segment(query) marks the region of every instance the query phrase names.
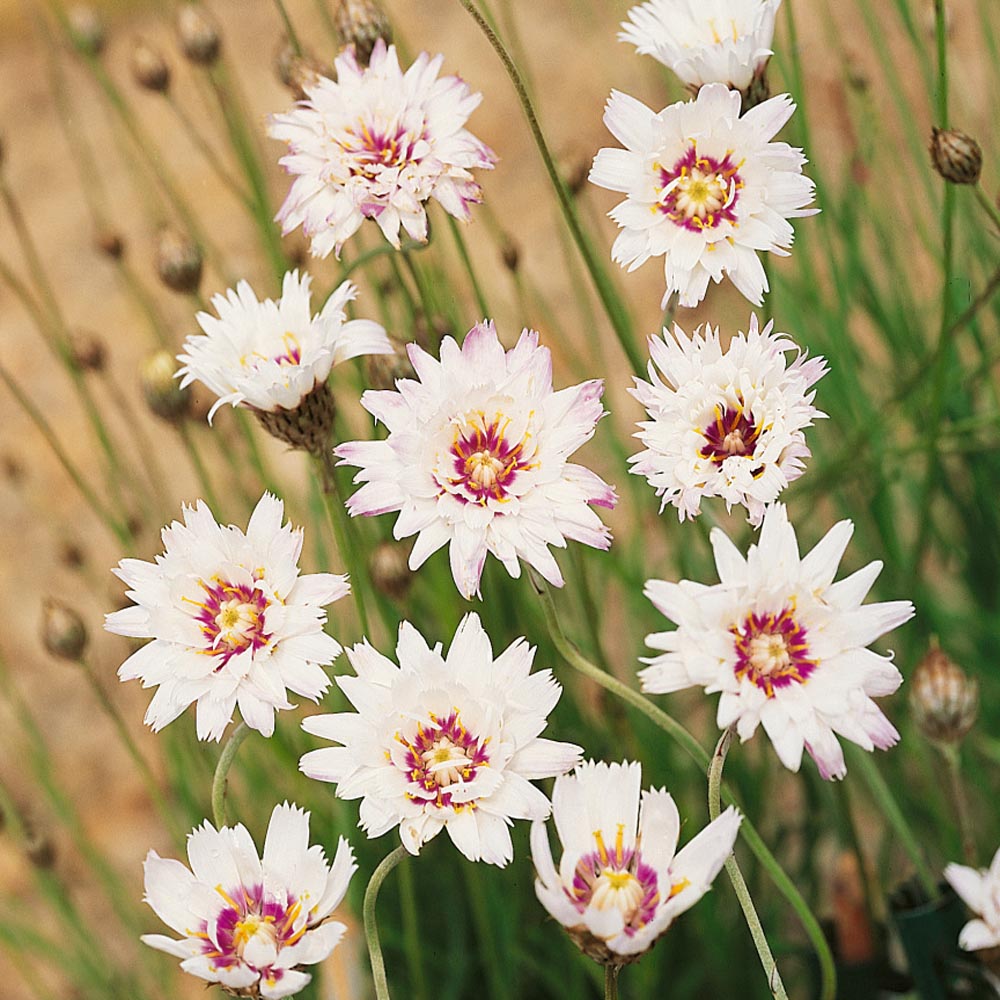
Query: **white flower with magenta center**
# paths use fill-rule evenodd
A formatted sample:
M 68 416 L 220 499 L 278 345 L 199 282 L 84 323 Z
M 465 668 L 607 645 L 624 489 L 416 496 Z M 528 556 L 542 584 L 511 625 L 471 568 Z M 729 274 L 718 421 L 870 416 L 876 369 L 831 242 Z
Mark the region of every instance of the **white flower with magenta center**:
M 707 83 L 720 83 L 740 92 L 748 89 L 754 79 L 763 73 L 772 54 L 771 46 L 775 28 L 775 19 L 781 0 L 650 0 L 631 9 L 619 35 L 620 40 L 635 45 L 638 53 L 651 55 L 669 68 L 694 92 Z
M 968 951 L 1000 947 L 1000 849 L 994 856 L 989 869 L 979 870 L 952 862 L 944 869 L 944 876 L 976 917 L 964 926 L 959 937 L 959 946 Z
M 531 849 L 536 872 L 536 894 L 547 911 L 564 926 L 583 953 L 603 964 L 622 964 L 637 959 L 662 936 L 677 917 L 696 903 L 706 892 L 732 850 L 742 817 L 731 806 L 677 852 L 680 820 L 675 803 L 665 789 L 650 789 L 640 794 L 641 764 L 585 761 L 573 773 L 556 779 L 552 804 L 553 819 L 563 850 L 558 869 L 553 860 L 545 822 L 534 822 L 531 833 Z
M 814 758 L 824 779 L 841 778 L 847 773 L 838 734 L 869 751 L 891 747 L 898 741 L 899 734 L 872 699 L 895 693 L 903 679 L 891 660 L 865 647 L 911 618 L 915 610 L 909 601 L 861 604 L 883 566 L 876 560 L 841 581 L 832 582 L 854 529 L 851 521 L 839 521 L 805 558 L 800 558 L 796 536 L 783 503 L 767 507 L 759 539 L 744 558 L 722 530 L 712 529 L 711 541 L 721 582 L 713 587 L 691 582 L 648 581 L 644 593 L 678 628 L 647 636 L 647 645 L 665 652 L 646 661 L 650 665 L 640 673 L 643 691 L 663 694 L 699 685 L 708 693 L 721 692 L 716 721 L 723 730 L 734 724 L 743 742 L 762 724 L 784 766 L 797 772 L 804 748 Z
M 219 397 L 210 412 L 209 419 L 222 404 L 246 405 L 260 411 L 293 410 L 318 386 L 324 385 L 333 366 L 360 355 L 393 353 L 393 348 L 383 328 L 372 320 L 346 320 L 346 305 L 356 297 L 357 290 L 351 282 L 344 282 L 330 296 L 319 315 L 310 315 L 311 277 L 294 272 L 285 273 L 281 299 L 259 301 L 247 281 L 212 299 L 218 317 L 202 312 L 196 318 L 205 334 L 188 337 L 184 345 L 187 353 L 177 356 L 185 364 L 180 370 L 183 387 L 198 379 Z
M 403 845 L 413 854 L 445 828 L 456 847 L 471 860 L 505 866 L 514 855 L 508 827 L 514 819 L 545 819 L 551 810 L 547 798 L 529 781 L 562 774 L 579 762 L 579 747 L 539 737 L 562 691 L 549 670 L 530 673 L 534 651 L 520 638 L 494 659 L 491 643 L 476 614 L 470 613 L 461 621 L 446 657 L 439 643 L 431 648 L 409 622 L 400 626 L 397 650 L 398 666 L 364 642 L 346 651 L 357 676 L 340 676 L 335 680 L 357 711 L 309 717 L 302 725 L 308 732 L 342 745 L 315 750 L 302 757 L 300 769 L 312 778 L 337 783 L 336 794 L 346 800 L 361 798 L 360 825 L 374 838 L 398 825 Z
M 421 53 L 405 73 L 400 68 L 395 47 L 377 40 L 367 69 L 358 65 L 352 49 L 347 48 L 335 59 L 336 81 L 322 77 L 303 86 L 307 96 L 293 111 L 270 117 L 269 136 L 287 143 L 290 151 L 279 161 L 295 179 L 277 217 L 286 234 L 301 225 L 315 256 L 327 257 L 356 232 L 366 218 L 374 219 L 389 242 L 399 249 L 401 226 L 413 240 L 427 240 L 427 218 L 423 203 L 433 197 L 453 217 L 468 221 L 470 205 L 481 201 L 481 190 L 470 170 L 492 168 L 497 157 L 463 126 L 482 98 L 456 76 L 438 77 L 444 58 Z
M 187 846 L 190 869 L 180 861 L 162 858 L 151 850 L 145 861 L 145 900 L 166 924 L 181 936 L 180 940 L 157 934 L 142 935 L 144 943 L 181 959 L 181 969 L 237 995 L 276 1000 L 299 992 L 312 978 L 299 968 L 326 960 L 344 935 L 346 926 L 329 918 L 344 897 L 351 877 L 357 869 L 351 847 L 340 837 L 332 866 L 327 863 L 321 846 L 309 846 L 309 813 L 286 803 L 273 808 L 261 858 L 248 831 L 242 824 L 217 830 L 207 821 L 189 835 Z
M 603 122 L 626 149 L 606 148 L 599 150 L 588 178 L 596 185 L 627 195 L 609 214 L 621 229 L 612 249 L 612 259 L 632 271 L 652 257 L 663 256 L 667 286 L 662 305 L 676 292 L 681 306 L 695 306 L 704 298 L 710 280 L 718 283 L 727 275 L 740 292 L 758 306 L 769 284 L 757 252 L 768 251 L 785 256 L 795 237 L 789 219 L 815 214 L 816 210 L 805 207 L 814 199 L 814 183 L 801 172 L 806 161 L 800 149 L 772 140 L 796 108 L 786 94 L 767 100 L 740 116 L 740 95 L 721 84 L 708 84 L 692 100 L 674 104 L 656 113 L 631 96 L 614 91 L 607 104 Z
M 802 430 L 824 415 L 812 405 L 815 393 L 808 390 L 827 372 L 823 358 L 808 359 L 785 334 L 773 333 L 771 322 L 760 332 L 755 315 L 750 317 L 749 332 L 734 336 L 726 350 L 721 348 L 718 328 L 700 328 L 690 337 L 676 324 L 671 335 L 650 338 L 649 383 L 636 378 L 632 393 L 645 407 L 650 419 L 640 423 L 639 437 L 647 449 L 629 458 L 633 473 L 644 475 L 662 499 L 661 509 L 669 503 L 677 508 L 680 519 L 698 516 L 702 497 L 720 496 L 730 510 L 735 503 L 746 506 L 751 524 L 760 525 L 766 504 L 776 499 L 782 490 L 805 470 L 803 463 L 810 453 Z M 785 357 L 790 351 L 797 352 L 789 364 Z
M 326 573 L 299 575 L 298 561 L 303 541 L 302 531 L 283 523 L 283 501 L 266 492 L 255 508 L 245 533 L 236 526 L 220 526 L 203 500 L 183 510 L 183 523 L 176 521 L 162 530 L 164 552 L 153 563 L 125 558 L 113 572 L 129 586 L 127 596 L 136 604 L 106 616 L 106 629 L 122 636 L 154 639 L 129 657 L 118 670 L 120 680 L 141 679 L 144 687 L 159 686 L 146 712 L 145 722 L 158 732 L 195 702 L 198 738 L 220 740 L 237 705 L 245 723 L 269 737 L 273 732 L 275 710 L 292 708 L 286 689 L 315 701 L 330 685 L 322 665 L 333 661 L 342 647 L 322 629 L 327 619 L 323 607 L 349 593 L 347 577 Z
M 477 593 L 487 552 L 496 555 L 513 578 L 520 575 L 519 559 L 524 559 L 554 586 L 562 586 L 562 575 L 548 546 L 564 546 L 568 538 L 605 550 L 610 546 L 610 533 L 589 505 L 612 508 L 617 500 L 612 488 L 594 473 L 566 459 L 592 436 L 603 411 L 601 379 L 553 392 L 550 352 L 538 345 L 538 333 L 524 330 L 514 349 L 505 352 L 490 321 L 471 329 L 460 348 L 450 336 L 442 341 L 440 362 L 412 343 L 407 350 L 419 380 L 398 380 L 398 391 L 367 391 L 361 404 L 390 430 L 387 440 L 344 443 L 334 451 L 345 463 L 362 468 L 354 480 L 365 484 L 347 501 L 351 515 L 399 512 L 394 531 L 396 539 L 418 534 L 409 561 L 414 571 L 434 552 L 449 543 L 452 574 L 459 591 L 468 598 Z

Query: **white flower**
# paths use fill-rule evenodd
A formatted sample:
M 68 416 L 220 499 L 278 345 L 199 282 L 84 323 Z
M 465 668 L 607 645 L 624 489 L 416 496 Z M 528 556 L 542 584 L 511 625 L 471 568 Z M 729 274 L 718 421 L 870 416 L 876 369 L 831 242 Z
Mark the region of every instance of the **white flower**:
M 361 798 L 360 824 L 373 839 L 398 825 L 403 845 L 413 854 L 444 828 L 464 856 L 503 867 L 514 856 L 508 827 L 514 819 L 545 819 L 550 813 L 549 801 L 529 780 L 558 776 L 579 762 L 579 747 L 539 737 L 562 691 L 548 669 L 530 674 L 534 650 L 519 638 L 494 659 L 491 643 L 474 612 L 462 619 L 446 657 L 437 643 L 432 649 L 410 623 L 400 624 L 397 650 L 398 666 L 364 642 L 346 651 L 357 676 L 339 676 L 335 680 L 357 711 L 309 717 L 302 724 L 309 733 L 343 744 L 308 752 L 299 765 L 308 776 L 337 784 L 336 795 L 347 800 Z
M 788 219 L 815 214 L 817 210 L 805 208 L 813 198 L 814 183 L 801 173 L 806 157 L 785 142 L 770 142 L 796 108 L 787 94 L 767 100 L 740 117 L 741 95 L 719 83 L 703 86 L 695 99 L 670 105 L 657 114 L 631 96 L 612 91 L 603 121 L 626 149 L 606 148 L 599 150 L 588 178 L 596 185 L 627 195 L 609 214 L 622 230 L 612 247 L 612 259 L 633 271 L 651 257 L 664 256 L 667 287 L 662 306 L 675 291 L 682 306 L 695 306 L 704 298 L 710 278 L 718 284 L 726 274 L 742 294 L 759 306 L 769 285 L 757 251 L 769 251 L 785 256 L 795 237 Z
M 959 944 L 966 951 L 1000 947 L 1000 849 L 993 858 L 989 869 L 979 871 L 967 866 L 951 863 L 944 869 L 944 875 L 947 880 L 977 918 L 966 924 L 960 933 Z
M 246 724 L 268 737 L 274 732 L 274 710 L 294 707 L 287 699 L 286 688 L 315 702 L 330 684 L 322 668 L 340 653 L 341 646 L 322 630 L 327 618 L 322 608 L 350 592 L 346 577 L 326 573 L 299 575 L 298 560 L 302 545 L 302 531 L 283 523 L 283 501 L 265 492 L 251 516 L 246 533 L 235 526 L 220 526 L 203 500 L 183 509 L 184 524 L 176 521 L 161 531 L 165 551 L 153 563 L 125 558 L 113 572 L 128 585 L 127 596 L 136 604 L 105 616 L 107 630 L 134 638 L 153 638 L 124 662 L 117 673 L 121 680 L 141 679 L 144 687 L 158 686 L 144 719 L 156 732 L 178 717 L 189 704 L 197 702 L 197 737 L 219 741 L 237 705 Z
M 649 789 L 640 796 L 641 764 L 585 761 L 570 775 L 559 776 L 554 785 L 552 814 L 563 851 L 558 870 L 553 862 L 546 825 L 540 821 L 532 824 L 531 847 L 536 873 L 536 894 L 547 911 L 564 926 L 584 953 L 603 964 L 622 964 L 636 959 L 662 936 L 677 917 L 696 903 L 707 891 L 732 850 L 742 817 L 731 806 L 677 852 L 680 821 L 676 805 L 665 789 Z
M 663 694 L 692 686 L 704 686 L 706 693 L 721 692 L 716 721 L 723 730 L 733 724 L 743 742 L 762 724 L 784 766 L 797 772 L 804 748 L 811 754 L 824 778 L 841 778 L 847 772 L 837 734 L 869 750 L 892 747 L 900 736 L 872 699 L 894 693 L 903 679 L 891 660 L 866 648 L 871 642 L 910 619 L 915 611 L 909 600 L 861 605 L 883 564 L 876 560 L 841 581 L 832 582 L 854 528 L 849 520 L 838 522 L 805 558 L 800 558 L 795 532 L 781 503 L 767 507 L 758 543 L 743 557 L 722 530 L 715 528 L 710 535 L 721 583 L 711 586 L 690 582 L 648 581 L 644 593 L 679 628 L 647 636 L 647 645 L 666 652 L 645 661 L 651 665 L 639 673 L 644 691 Z
M 496 555 L 513 578 L 519 577 L 521 557 L 554 586 L 562 586 L 562 576 L 548 546 L 565 547 L 567 537 L 604 550 L 610 546 L 610 533 L 588 504 L 612 508 L 617 500 L 612 488 L 589 470 L 566 459 L 592 436 L 603 411 L 601 379 L 553 392 L 550 351 L 538 346 L 538 333 L 525 329 L 513 349 L 505 352 L 491 322 L 483 322 L 468 332 L 461 349 L 451 337 L 443 339 L 440 362 L 412 343 L 407 350 L 419 380 L 397 380 L 398 391 L 367 391 L 360 403 L 390 430 L 387 440 L 343 443 L 334 452 L 348 464 L 362 467 L 354 480 L 365 484 L 347 501 L 351 515 L 400 512 L 393 531 L 397 539 L 418 535 L 410 556 L 410 568 L 415 570 L 433 553 L 449 542 L 451 567 L 456 586 L 467 599 L 477 594 L 487 552 Z
M 237 995 L 275 1000 L 299 992 L 312 978 L 298 967 L 315 964 L 327 958 L 346 932 L 345 924 L 328 919 L 343 899 L 351 877 L 356 870 L 352 848 L 340 837 L 333 864 L 328 866 L 321 846 L 309 846 L 309 813 L 285 802 L 272 810 L 261 860 L 249 832 L 242 824 L 217 830 L 207 821 L 188 836 L 187 849 L 191 870 L 180 861 L 162 858 L 152 849 L 145 860 L 145 899 L 162 921 L 182 936 L 179 940 L 155 933 L 141 936 L 144 943 L 181 959 L 181 969 Z
M 644 475 L 662 499 L 661 510 L 669 503 L 677 507 L 680 520 L 698 515 L 702 497 L 721 496 L 730 510 L 735 503 L 746 506 L 751 524 L 759 526 L 767 504 L 804 471 L 803 461 L 810 455 L 802 429 L 824 415 L 812 405 L 815 394 L 808 389 L 827 372 L 823 358 L 808 359 L 785 334 L 772 333 L 772 322 L 759 332 L 756 316 L 750 315 L 749 333 L 736 335 L 723 352 L 717 327 L 698 328 L 690 338 L 675 324 L 672 336 L 650 337 L 649 383 L 636 378 L 632 393 L 645 407 L 650 419 L 639 424 L 641 431 L 636 435 L 648 448 L 629 459 L 633 473 Z M 786 365 L 786 352 L 797 351 L 791 363 Z
M 346 320 L 346 305 L 356 297 L 357 288 L 347 280 L 332 293 L 318 316 L 310 315 L 310 276 L 293 271 L 285 274 L 281 299 L 259 301 L 247 281 L 211 299 L 219 318 L 201 311 L 196 318 L 205 335 L 189 336 L 184 344 L 187 353 L 177 356 L 185 364 L 179 371 L 182 387 L 198 379 L 220 397 L 209 412 L 209 420 L 220 406 L 245 404 L 258 410 L 293 409 L 317 386 L 325 383 L 333 366 L 360 355 L 392 353 L 393 349 L 384 329 L 372 320 Z
M 268 135 L 288 143 L 289 151 L 279 162 L 296 178 L 277 216 L 285 234 L 301 225 L 315 256 L 325 257 L 333 250 L 339 255 L 342 244 L 359 229 L 365 218 L 373 218 L 391 244 L 398 248 L 400 226 L 413 240 L 427 240 L 426 199 L 434 197 L 449 214 L 466 221 L 470 217 L 469 204 L 481 202 L 481 190 L 470 168 L 492 169 L 497 157 L 463 126 L 482 98 L 456 76 L 437 78 L 444 59 L 421 53 L 405 73 L 401 72 L 395 47 L 377 40 L 367 69 L 359 66 L 350 47 L 335 59 L 336 81 L 322 77 L 303 86 L 308 98 L 289 113 L 270 116 Z
M 650 0 L 628 11 L 629 21 L 622 24 L 618 39 L 635 45 L 638 53 L 651 55 L 675 72 L 682 82 L 695 91 L 705 84 L 717 82 L 739 91 L 747 90 L 755 76 L 764 72 L 770 57 L 776 16 L 781 0 Z

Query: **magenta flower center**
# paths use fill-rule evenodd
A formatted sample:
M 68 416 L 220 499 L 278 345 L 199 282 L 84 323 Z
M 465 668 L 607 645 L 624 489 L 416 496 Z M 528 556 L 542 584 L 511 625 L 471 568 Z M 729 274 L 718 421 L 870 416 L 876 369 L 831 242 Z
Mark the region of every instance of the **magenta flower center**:
M 714 228 L 723 222 L 737 223 L 736 206 L 743 183 L 738 171 L 743 162 L 733 163 L 731 151 L 721 160 L 714 157 L 698 155 L 696 144 L 692 143 L 686 153 L 669 169 L 655 165 L 660 180 L 657 186 L 660 211 L 678 226 L 694 231 L 701 231 Z
M 266 631 L 266 611 L 271 603 L 257 585 L 237 584 L 214 578 L 211 583 L 201 582 L 206 598 L 201 602 L 193 602 L 199 611 L 196 615 L 205 643 L 204 653 L 222 656 L 219 670 L 226 665 L 231 657 L 250 648 L 255 651 L 267 645 L 273 635 Z
M 384 169 L 400 168 L 411 162 L 419 162 L 414 155 L 416 144 L 423 137 L 399 125 L 383 126 L 377 123 L 361 122 L 338 137 L 338 143 L 347 156 L 350 176 L 359 176 L 373 182 Z
M 753 612 L 745 618 L 742 624 L 731 627 L 736 655 L 735 674 L 738 679 L 746 678 L 765 692 L 768 698 L 775 697 L 775 690 L 797 683 L 804 683 L 819 664 L 810 654 L 806 629 L 795 621 L 792 611 L 785 607 L 779 614 L 759 615 Z
M 308 920 L 295 927 L 302 912 L 302 904 L 290 896 L 284 904 L 272 899 L 265 899 L 262 885 L 256 885 L 248 889 L 242 885 L 227 892 L 220 884 L 215 889 L 226 903 L 215 919 L 214 929 L 204 922 L 195 936 L 203 939 L 202 952 L 211 961 L 210 970 L 225 969 L 241 964 L 251 967 L 273 985 L 284 974 L 282 969 L 272 967 L 281 949 L 295 944 L 308 931 Z
M 571 888 L 564 889 L 570 901 L 581 914 L 590 907 L 601 910 L 616 909 L 621 913 L 626 933 L 631 936 L 648 923 L 654 916 L 662 898 L 655 869 L 643 861 L 638 842 L 632 847 L 624 847 L 624 824 L 619 824 L 613 849 L 607 849 L 601 830 L 594 832 L 595 849 L 583 855 L 577 863 Z M 667 898 L 677 894 L 687 883 L 683 882 L 670 889 Z
M 485 506 L 491 499 L 503 504 L 520 473 L 532 467 L 524 455 L 526 439 L 514 441 L 506 436 L 511 420 L 498 415 L 488 422 L 483 414 L 479 413 L 463 427 L 456 430 L 447 463 L 450 467 L 442 485 L 460 500 Z
M 706 443 L 699 451 L 699 455 L 721 466 L 726 459 L 732 456 L 753 456 L 761 430 L 746 414 L 741 406 L 727 407 L 724 412 L 721 406 L 715 405 L 715 418 L 702 432 Z
M 445 719 L 429 713 L 430 725 L 419 723 L 415 735 L 411 740 L 398 732 L 394 738 L 405 748 L 404 759 L 410 785 L 407 797 L 427 805 L 458 810 L 475 807 L 474 801 L 454 801 L 456 789 L 475 779 L 478 769 L 489 766 L 487 747 L 490 738 L 481 739 L 467 730 L 461 722 L 458 710 L 453 710 Z

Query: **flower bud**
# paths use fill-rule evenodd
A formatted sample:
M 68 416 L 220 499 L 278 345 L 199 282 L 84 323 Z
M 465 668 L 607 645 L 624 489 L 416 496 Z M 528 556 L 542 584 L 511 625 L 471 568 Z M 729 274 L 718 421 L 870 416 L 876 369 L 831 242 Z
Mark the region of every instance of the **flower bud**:
M 910 706 L 915 722 L 924 736 L 938 743 L 955 744 L 961 741 L 969 731 L 976 720 L 979 704 L 978 683 L 967 675 L 935 642 L 914 670 L 910 688 Z
M 315 84 L 321 77 L 334 78 L 336 74 L 331 67 L 323 65 L 320 60 L 310 53 L 296 54 L 288 40 L 283 40 L 276 51 L 274 63 L 276 74 L 281 83 L 289 89 L 296 100 L 305 100 L 308 96 L 305 88 Z
M 85 4 L 76 4 L 68 10 L 67 14 L 71 41 L 76 48 L 87 55 L 96 56 L 103 50 L 106 38 L 105 26 L 99 14 L 95 8 Z
M 367 66 L 376 41 L 381 37 L 388 45 L 392 40 L 392 31 L 387 17 L 378 0 L 342 0 L 334 15 L 335 25 L 344 45 L 353 45 L 356 59 L 361 66 Z
M 587 181 L 591 165 L 591 160 L 585 156 L 579 155 L 568 165 L 565 176 L 565 182 L 570 194 L 575 197 L 581 192 Z
M 944 130 L 934 127 L 929 148 L 934 169 L 946 180 L 955 184 L 974 184 L 978 182 L 982 167 L 982 153 L 979 144 L 970 136 L 963 132 L 953 129 Z
M 186 58 L 197 65 L 210 66 L 218 59 L 221 46 L 221 37 L 217 26 L 201 5 L 194 3 L 187 3 L 180 7 L 177 16 L 177 30 L 181 48 Z
M 510 235 L 505 235 L 501 247 L 501 257 L 506 268 L 512 273 L 516 273 L 519 267 L 520 255 L 520 248 L 517 242 Z
M 86 330 L 77 330 L 70 334 L 70 355 L 72 363 L 78 371 L 102 371 L 106 365 L 107 352 L 105 343 L 93 332 Z
M 54 867 L 56 859 L 56 850 L 54 842 L 47 831 L 39 829 L 35 822 L 29 816 L 22 816 L 25 834 L 24 847 L 25 854 L 31 864 L 40 869 L 50 869 Z
M 175 377 L 178 366 L 173 355 L 168 350 L 158 350 L 148 357 L 143 363 L 140 370 L 140 377 L 143 394 L 149 409 L 157 416 L 169 422 L 178 422 L 188 415 L 191 395 L 190 387 L 181 388 L 180 383 Z
M 131 72 L 136 83 L 145 89 L 156 92 L 164 93 L 168 90 L 170 81 L 170 69 L 161 51 L 142 38 L 134 40 L 131 57 Z
M 73 569 L 78 569 L 82 568 L 86 561 L 86 554 L 82 546 L 77 542 L 71 539 L 64 539 L 59 543 L 58 550 L 58 557 L 60 562 L 68 568 Z
M 367 384 L 376 389 L 385 390 L 393 390 L 397 379 L 406 378 L 415 378 L 415 373 L 407 355 L 405 347 L 401 342 L 390 336 L 390 340 L 394 349 L 394 354 L 366 355 L 364 360 L 366 379 Z
M 125 246 L 123 238 L 117 231 L 108 229 L 98 233 L 95 238 L 95 245 L 100 252 L 113 259 L 117 260 L 122 258 L 124 254 Z
M 193 293 L 199 288 L 202 272 L 203 261 L 201 248 L 183 232 L 171 226 L 165 226 L 160 232 L 156 249 L 156 269 L 163 283 L 173 290 L 182 293 Z
M 44 646 L 49 653 L 60 658 L 75 661 L 81 658 L 85 650 L 88 638 L 86 628 L 79 614 L 66 604 L 53 599 L 46 599 L 43 605 L 43 613 L 41 629 L 41 637 Z
M 402 600 L 409 591 L 414 575 L 408 566 L 409 550 L 411 546 L 397 541 L 384 541 L 379 543 L 371 553 L 369 567 L 373 584 L 377 590 L 394 600 Z

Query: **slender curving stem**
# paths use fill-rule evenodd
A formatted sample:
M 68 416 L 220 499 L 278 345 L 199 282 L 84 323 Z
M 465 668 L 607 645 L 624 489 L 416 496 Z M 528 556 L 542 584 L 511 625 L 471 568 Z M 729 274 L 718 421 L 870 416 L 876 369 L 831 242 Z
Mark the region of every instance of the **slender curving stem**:
M 390 996 L 376 920 L 376 906 L 378 893 L 387 875 L 409 854 L 404 846 L 400 845 L 382 860 L 373 873 L 365 891 L 363 906 L 363 922 L 377 1000 L 390 1000 Z
M 226 806 L 227 776 L 239 748 L 251 731 L 245 722 L 241 722 L 232 733 L 223 748 L 216 766 L 213 778 L 211 798 L 214 825 L 219 829 L 226 824 Z
M 618 1000 L 618 979 L 622 966 L 615 964 L 607 964 L 605 968 L 604 1000 Z
M 750 893 L 734 854 L 730 854 L 725 863 L 726 870 L 732 884 L 752 937 L 773 996 L 781 1000 L 787 1000 L 787 995 Z M 715 748 L 708 771 L 708 803 L 710 819 L 715 820 L 721 813 L 721 786 L 723 767 L 734 733 L 734 727 L 730 726 L 722 734 Z

